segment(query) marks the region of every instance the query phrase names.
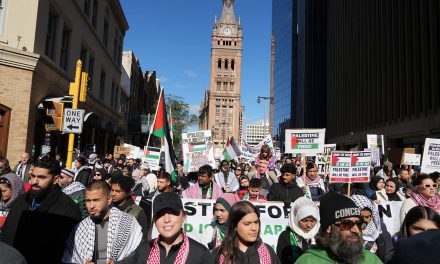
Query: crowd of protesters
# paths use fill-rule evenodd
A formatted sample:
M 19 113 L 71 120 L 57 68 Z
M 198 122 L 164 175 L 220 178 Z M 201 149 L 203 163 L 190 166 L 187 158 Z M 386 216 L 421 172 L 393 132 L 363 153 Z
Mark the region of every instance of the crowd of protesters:
M 59 154 L 52 158 L 45 156 L 31 162 L 29 154 L 23 153 L 17 166 L 10 168 L 8 159 L 0 158 L 0 256 L 0 263 L 218 263 L 348 263 L 434 263 L 440 255 L 440 215 L 439 173 L 422 174 L 418 167 L 396 166 L 387 161 L 380 167 L 371 167 L 370 183 L 332 184 L 326 174 L 318 174 L 318 168 L 313 159 L 305 160 L 300 157 L 276 158 L 265 144 L 253 162 L 243 160 L 221 161 L 216 169 L 209 165 L 202 165 L 197 172 L 186 172 L 181 162 L 170 174 L 161 168 L 157 171 L 151 170 L 148 164 L 132 157 L 94 154 L 76 157 L 69 170 Z M 288 227 L 279 235 L 276 251 L 261 239 L 260 212 L 252 202 L 278 201 L 290 209 Z M 181 198 L 212 199 L 214 203 L 212 223 L 208 223 L 198 242 L 186 234 L 182 227 L 186 217 Z M 400 219 L 401 225 L 400 231 L 394 234 L 389 232 L 380 217 L 377 205 L 389 201 L 401 201 Z M 152 240 L 153 226 L 160 235 Z

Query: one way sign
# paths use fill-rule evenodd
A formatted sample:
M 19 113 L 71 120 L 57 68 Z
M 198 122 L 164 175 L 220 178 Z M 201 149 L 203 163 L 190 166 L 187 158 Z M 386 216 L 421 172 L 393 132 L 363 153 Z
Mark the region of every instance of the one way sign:
M 63 130 L 62 128 L 63 133 L 71 133 L 80 134 L 82 133 L 84 116 L 85 110 L 83 109 L 76 109 L 66 108 L 64 109 L 63 122 Z

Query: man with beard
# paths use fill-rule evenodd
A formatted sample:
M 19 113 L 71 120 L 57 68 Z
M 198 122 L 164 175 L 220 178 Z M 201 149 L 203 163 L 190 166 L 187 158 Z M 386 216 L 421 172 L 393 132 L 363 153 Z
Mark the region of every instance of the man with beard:
M 223 193 L 221 187 L 213 181 L 213 170 L 211 166 L 206 164 L 200 167 L 198 174 L 198 182 L 182 192 L 183 198 L 206 199 L 213 199 L 215 200 L 220 197 Z
M 320 231 L 316 237 L 317 246 L 306 251 L 295 263 L 297 264 L 332 263 L 359 264 L 374 264 L 383 262 L 377 256 L 363 248 L 362 229 L 365 227 L 360 210 L 352 200 L 345 196 L 331 192 L 321 197 L 320 202 L 320 219 L 321 227 Z
M 220 171 L 214 175 L 214 181 L 220 186 L 221 186 L 223 192 L 234 192 L 238 190 L 239 186 L 238 180 L 234 173 L 230 170 L 230 165 L 228 161 L 226 160 L 222 160 L 220 166 Z
M 281 201 L 285 203 L 287 207 L 290 207 L 290 203 L 293 202 L 300 197 L 304 196 L 303 190 L 297 186 L 295 179 L 296 167 L 291 163 L 289 164 L 284 164 L 280 169 L 282 174 L 280 178 L 280 183 L 274 183 L 270 188 L 267 198 L 270 201 Z
M 106 182 L 101 180 L 97 180 L 86 187 L 86 204 L 89 216 L 79 223 L 72 232 L 67 242 L 66 248 L 62 260 L 63 263 L 107 264 L 122 260 L 133 252 L 138 246 L 142 240 L 142 229 L 136 220 L 132 215 L 125 213 L 114 207 L 110 209 L 112 199 L 110 186 Z
M 61 170 L 60 175 L 55 178 L 57 184 L 61 187 L 62 191 L 70 197 L 79 207 L 81 211 L 82 217 L 83 218 L 87 217 L 88 215 L 87 209 L 85 203 L 85 189 L 84 185 L 79 182 L 74 181 L 75 172 L 65 168 Z
M 55 181 L 55 178 L 60 175 L 61 170 L 58 162 L 54 160 L 44 158 L 36 162 L 30 176 L 31 189 L 17 198 L 12 206 L 1 232 L 0 237 L 1 240 L 17 249 L 26 259 L 28 263 L 59 263 L 63 253 L 65 242 L 74 226 L 81 221 L 81 213 L 79 207 L 70 197 L 63 193 L 61 189 Z

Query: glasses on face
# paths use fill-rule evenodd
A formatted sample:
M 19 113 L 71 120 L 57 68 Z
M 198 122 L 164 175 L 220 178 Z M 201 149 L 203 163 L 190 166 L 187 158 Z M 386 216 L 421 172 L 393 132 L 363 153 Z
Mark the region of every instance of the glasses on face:
M 336 222 L 335 225 L 339 227 L 341 230 L 342 231 L 347 231 L 352 229 L 355 224 L 360 230 L 364 230 L 366 228 L 367 224 L 363 221 L 357 221 L 343 220 L 339 222 Z
M 99 173 L 95 173 L 95 176 L 101 176 L 101 174 Z
M 421 185 L 425 188 L 428 189 L 432 187 L 433 188 L 438 188 L 438 184 L 436 183 L 435 183 L 431 185 L 429 184 Z

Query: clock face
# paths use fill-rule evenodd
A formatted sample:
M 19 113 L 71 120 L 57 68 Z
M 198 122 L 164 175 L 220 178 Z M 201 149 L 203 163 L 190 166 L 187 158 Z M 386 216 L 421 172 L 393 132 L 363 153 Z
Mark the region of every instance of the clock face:
M 229 27 L 226 27 L 223 32 L 224 32 L 225 35 L 229 35 L 233 32 L 232 31 Z

